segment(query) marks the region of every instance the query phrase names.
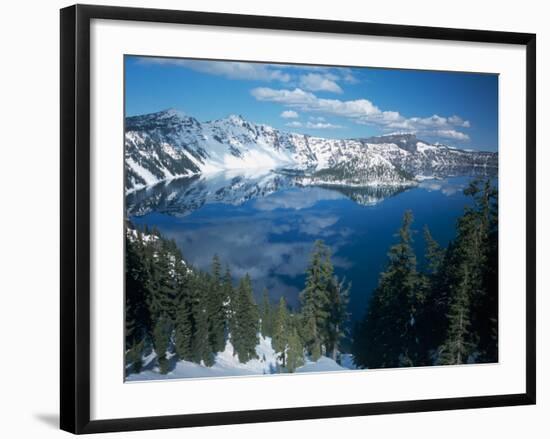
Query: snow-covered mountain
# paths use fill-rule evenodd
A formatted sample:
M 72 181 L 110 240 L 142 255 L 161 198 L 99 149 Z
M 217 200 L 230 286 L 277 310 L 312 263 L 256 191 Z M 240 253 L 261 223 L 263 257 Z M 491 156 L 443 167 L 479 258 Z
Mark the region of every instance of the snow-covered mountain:
M 420 177 L 456 175 L 475 168 L 479 171 L 496 170 L 498 165 L 498 157 L 496 153 L 463 150 L 440 144 L 431 144 L 418 140 L 413 134 L 402 134 L 360 139 L 331 139 L 281 131 L 266 125 L 252 123 L 239 116 L 233 115 L 221 120 L 203 122 L 174 110 L 166 110 L 161 112 L 126 118 L 125 144 L 126 192 L 131 191 L 177 177 L 212 174 L 220 171 L 292 169 L 301 171 L 302 184 L 330 184 L 362 186 L 395 186 L 412 184 Z

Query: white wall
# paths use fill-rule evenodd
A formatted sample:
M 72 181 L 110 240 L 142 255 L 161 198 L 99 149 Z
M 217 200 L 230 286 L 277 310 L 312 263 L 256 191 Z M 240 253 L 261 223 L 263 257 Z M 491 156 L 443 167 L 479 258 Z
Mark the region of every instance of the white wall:
M 48 2 L 28 0 L 3 4 L 1 14 L 0 127 L 0 228 L 2 235 L 0 242 L 0 353 L 0 430 L 3 437 L 58 437 L 65 434 L 57 430 L 58 394 L 58 214 L 59 208 L 58 185 L 58 94 L 58 9 L 71 3 L 57 0 Z M 549 324 L 542 319 L 547 304 L 542 295 L 550 286 L 550 255 L 541 253 L 543 247 L 550 247 L 549 232 L 539 226 L 550 221 L 549 207 L 550 175 L 542 172 L 550 166 L 550 154 L 543 149 L 549 138 L 544 121 L 548 121 L 550 28 L 543 1 L 527 0 L 516 2 L 465 0 L 459 2 L 398 0 L 375 2 L 346 0 L 322 1 L 275 0 L 268 2 L 237 0 L 140 1 L 102 0 L 101 4 L 168 8 L 392 23 L 534 32 L 538 34 L 538 170 L 539 275 L 538 316 L 539 373 L 538 378 L 539 404 L 535 407 L 508 408 L 281 423 L 133 433 L 127 436 L 160 438 L 179 437 L 184 433 L 187 438 L 248 437 L 278 438 L 311 435 L 327 438 L 342 435 L 377 438 L 451 438 L 476 437 L 513 438 L 521 437 L 544 438 L 550 436 L 550 382 L 543 372 L 547 368 Z

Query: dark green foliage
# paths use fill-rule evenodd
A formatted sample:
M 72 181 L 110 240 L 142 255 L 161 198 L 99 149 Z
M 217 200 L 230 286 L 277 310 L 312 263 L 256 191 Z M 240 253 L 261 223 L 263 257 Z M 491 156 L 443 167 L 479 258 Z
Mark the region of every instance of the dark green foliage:
M 340 282 L 337 277 L 333 276 L 332 280 L 329 284 L 329 301 L 328 316 L 326 322 L 326 347 L 327 353 L 333 360 L 337 361 L 341 341 L 345 335 L 345 325 L 349 318 L 349 314 L 347 310 L 349 299 L 349 293 L 351 285 L 346 285 L 344 280 Z
M 408 213 L 404 216 L 403 224 L 399 232 L 399 242 L 390 249 L 388 266 L 380 278 L 379 284 L 371 299 L 365 316 L 355 329 L 352 349 L 355 363 L 361 367 L 390 367 L 441 364 L 460 364 L 470 362 L 498 362 L 498 244 L 497 193 L 488 180 L 484 183 L 474 180 L 464 192 L 473 198 L 473 206 L 465 208 L 463 216 L 457 221 L 457 237 L 444 249 L 439 246 L 426 227 L 424 233 L 426 248 L 426 273 L 417 273 L 415 256 L 410 244 L 412 215 Z
M 209 364 L 213 363 L 214 354 L 211 347 L 208 314 L 206 307 L 208 294 L 213 285 L 208 275 L 198 274 L 188 269 L 180 252 L 174 242 L 161 238 L 158 232 L 146 230 L 143 234 L 134 230 L 129 230 L 127 234 L 126 326 L 127 362 L 132 364 L 131 371 L 137 373 L 141 367 L 141 358 L 145 347 L 149 344 L 155 351 L 161 373 L 167 373 L 169 365 L 166 356 L 167 352 L 175 352 L 179 358 Z M 222 326 L 226 317 L 222 308 Z M 222 327 L 221 336 L 224 336 Z
M 144 344 L 144 339 L 138 343 L 133 344 L 126 352 L 126 358 L 127 362 L 131 365 L 131 369 L 132 373 L 140 373 L 142 366 L 142 355 Z
M 491 187 L 488 181 L 475 183 L 470 186 L 470 193 L 476 200 L 478 212 L 481 217 L 481 223 L 484 230 L 482 236 L 482 250 L 486 261 L 482 275 L 482 293 L 474 297 L 472 303 L 472 328 L 479 334 L 477 362 L 498 362 L 498 263 L 491 263 L 498 260 L 498 194 L 495 188 Z
M 305 338 L 306 349 L 314 362 L 321 356 L 326 335 L 324 331 L 326 327 L 327 320 L 329 316 L 328 308 L 330 304 L 329 290 L 329 286 L 332 280 L 333 271 L 333 267 L 330 261 L 330 254 L 329 250 L 321 240 L 315 242 L 314 247 L 307 270 L 306 285 L 300 296 L 302 308 L 303 320 L 303 334 Z
M 258 357 L 255 349 L 258 343 L 259 319 L 259 313 L 253 295 L 251 280 L 248 274 L 240 281 L 236 294 L 235 313 L 232 319 L 233 322 L 232 337 L 233 346 L 240 362 L 245 363 L 251 359 Z
M 177 288 L 175 301 L 174 334 L 174 351 L 178 354 L 179 358 L 188 360 L 192 357 L 191 344 L 193 327 L 192 304 L 192 276 L 186 265 L 181 258 L 181 254 L 177 251 L 174 261 L 174 266 L 173 275 L 177 284 Z
M 296 369 L 304 364 L 304 349 L 301 338 L 299 336 L 296 328 L 292 327 L 289 334 L 288 338 L 287 361 L 286 365 L 288 372 L 293 373 Z
M 126 289 L 125 323 L 126 336 L 125 341 L 128 352 L 127 358 L 128 362 L 133 364 L 133 372 L 138 373 L 141 367 L 141 357 L 146 338 L 152 333 L 152 324 L 148 307 L 147 302 L 148 293 L 146 288 L 148 271 L 145 250 L 142 240 L 142 235 L 138 232 L 135 233 L 136 239 L 126 239 L 126 271 L 125 275 Z
M 315 241 L 306 275 L 306 285 L 300 296 L 301 304 L 301 315 L 296 319 L 301 322 L 298 333 L 301 338 L 312 360 L 317 361 L 321 355 L 328 355 L 336 360 L 338 354 L 341 340 L 345 335 L 344 329 L 349 316 L 347 311 L 349 288 L 335 276 L 329 248 L 321 241 Z
M 404 213 L 402 225 L 398 233 L 398 243 L 390 248 L 387 268 L 380 276 L 379 284 L 372 296 L 365 320 L 360 327 L 360 331 L 355 337 L 361 345 L 355 351 L 355 360 L 358 365 L 371 368 L 407 366 L 414 366 L 422 362 L 419 346 L 416 321 L 418 317 L 418 308 L 422 306 L 425 297 L 421 277 L 416 270 L 416 257 L 412 248 L 412 236 L 411 225 L 413 221 L 412 213 L 408 211 Z
M 418 338 L 418 347 L 419 351 L 424 353 L 423 361 L 417 365 L 428 365 L 433 363 L 434 359 L 438 355 L 437 351 L 444 339 L 448 324 L 446 315 L 448 308 L 448 289 L 446 286 L 445 271 L 442 269 L 446 263 L 447 254 L 446 249 L 442 248 L 432 236 L 426 225 L 424 231 L 426 269 L 421 278 L 422 287 L 426 294 L 423 306 L 418 309 L 416 322 Z
M 433 275 L 439 272 L 439 270 L 443 262 L 445 254 L 445 250 L 442 248 L 432 236 L 428 227 L 426 225 L 424 228 L 424 237 L 426 248 L 426 253 L 425 257 L 427 262 L 427 270 L 429 274 Z
M 190 361 L 193 359 L 192 345 L 194 324 L 194 317 L 192 313 L 192 300 L 190 292 L 186 292 L 188 294 L 184 294 L 183 293 L 177 308 L 175 324 L 175 350 L 179 357 L 179 358 Z
M 447 336 L 439 350 L 440 354 L 438 360 L 439 364 L 457 364 L 466 363 L 474 360 L 478 362 L 497 361 L 497 347 L 498 275 L 497 271 L 498 243 L 496 193 L 488 181 L 484 183 L 474 180 L 464 192 L 473 197 L 475 202 L 474 206 L 466 209 L 464 214 L 459 220 L 457 238 L 449 248 L 447 262 L 444 268 L 449 294 L 448 325 Z
M 292 372 L 302 365 L 307 354 L 313 362 L 325 355 L 337 360 L 346 342 L 350 343 L 355 363 L 360 367 L 376 368 L 498 361 L 498 246 L 497 193 L 488 182 L 474 182 L 464 192 L 474 200 L 457 223 L 457 235 L 446 248 L 440 247 L 428 229 L 424 228 L 425 262 L 419 271 L 413 246 L 412 212 L 405 212 L 396 243 L 389 249 L 387 265 L 372 296 L 365 316 L 355 328 L 353 340 L 346 338 L 347 308 L 350 287 L 335 276 L 329 248 L 321 241 L 315 242 L 307 269 L 305 286 L 300 295 L 300 308 L 292 313 L 283 297 L 278 307 L 271 305 L 268 291 L 264 289 L 262 304 L 257 307 L 250 277 L 246 275 L 234 289 L 229 268 L 222 276 L 220 259 L 214 255 L 211 271 L 207 273 L 187 266 L 174 242 L 163 239 L 156 230 L 140 232 L 128 228 L 126 250 L 126 373 L 140 373 L 143 355 L 154 349 L 161 373 L 167 373 L 169 368 L 168 354 L 176 354 L 178 358 L 211 366 L 229 338 L 240 361 L 244 363 L 255 357 L 259 334 L 272 337 L 272 344 L 280 359 L 284 370 Z
M 149 311 L 153 324 L 152 342 L 157 356 L 161 373 L 168 373 L 168 362 L 166 358 L 166 354 L 172 344 L 172 337 L 176 322 L 176 315 L 181 298 L 182 288 L 185 283 L 184 276 L 185 269 L 182 265 L 182 256 L 174 242 L 162 239 L 158 236 L 158 232 L 152 232 L 156 239 L 149 238 L 152 242 L 148 259 L 149 268 L 146 286 L 148 293 L 148 301 Z
M 304 347 L 302 339 L 298 332 L 301 316 L 298 314 L 290 314 L 286 301 L 282 296 L 274 316 L 274 318 L 272 346 L 277 353 L 279 353 L 279 357 L 282 363 L 282 367 L 291 373 L 304 364 Z
M 219 352 L 224 350 L 225 344 L 226 317 L 225 314 L 225 295 L 222 282 L 221 273 L 221 265 L 218 256 L 214 255 L 212 263 L 211 277 L 209 284 L 209 290 L 206 297 L 207 303 L 209 337 L 209 341 L 213 352 Z
M 281 297 L 275 314 L 273 328 L 273 334 L 272 345 L 274 350 L 278 353 L 282 361 L 282 367 L 286 366 L 287 347 L 288 347 L 290 331 L 290 317 L 287 305 L 284 297 Z
M 192 341 L 191 345 L 192 361 L 199 363 L 203 361 L 205 365 L 209 366 L 213 364 L 214 360 L 214 353 L 210 344 L 209 331 L 208 311 L 207 302 L 210 283 L 210 276 L 206 273 L 199 272 L 193 276 L 193 282 L 192 286 L 193 294 L 191 309 L 194 324 Z
M 169 318 L 165 315 L 160 315 L 156 321 L 153 330 L 153 344 L 157 357 L 159 365 L 160 373 L 165 374 L 168 372 L 168 362 L 166 355 L 169 346 L 169 342 L 172 326 Z
M 224 299 L 224 303 L 225 321 L 226 322 L 225 329 L 226 337 L 232 332 L 233 322 L 233 316 L 235 315 L 236 299 L 236 295 L 233 286 L 231 272 L 227 266 L 222 282 L 222 290 Z
M 268 290 L 264 288 L 260 314 L 261 322 L 261 332 L 264 337 L 273 337 L 274 315 L 274 311 L 269 298 L 269 294 Z
M 175 319 L 175 311 L 177 303 L 178 280 L 174 273 L 174 265 L 177 258 L 182 258 L 174 243 L 171 241 L 157 239 L 154 245 L 151 246 L 152 254 L 148 259 L 149 267 L 149 273 L 147 280 L 146 287 L 148 291 L 149 307 L 151 318 L 156 322 L 163 316 L 172 321 Z
M 216 353 L 224 349 L 226 339 L 230 337 L 236 354 L 243 363 L 257 357 L 256 350 L 260 330 L 265 337 L 270 335 L 285 367 L 292 354 L 291 371 L 303 363 L 304 344 L 309 342 L 309 351 L 314 359 L 329 351 L 335 358 L 347 317 L 347 290 L 333 274 L 329 249 L 320 241 L 316 243 L 312 255 L 305 289 L 302 294 L 303 312 L 291 315 L 283 298 L 277 310 L 270 303 L 268 290 L 264 290 L 262 306 L 259 310 L 254 299 L 251 279 L 248 275 L 240 280 L 238 288 L 234 289 L 229 268 L 222 277 L 220 259 L 214 255 L 210 274 L 189 268 L 183 261 L 183 257 L 174 242 L 166 240 L 155 230 L 144 233 L 128 230 L 126 328 L 127 358 L 128 372 L 139 372 L 145 347 L 149 344 L 155 351 L 161 373 L 167 373 L 169 366 L 167 353 L 174 353 L 181 359 L 211 366 L 214 362 Z
M 469 287 L 472 274 L 467 265 L 461 265 L 457 272 L 458 275 L 464 276 L 463 280 L 460 284 L 455 286 L 451 292 L 452 296 L 447 316 L 448 320 L 447 338 L 441 346 L 438 360 L 439 364 L 460 364 L 465 363 L 476 346 L 470 335 L 470 296 Z

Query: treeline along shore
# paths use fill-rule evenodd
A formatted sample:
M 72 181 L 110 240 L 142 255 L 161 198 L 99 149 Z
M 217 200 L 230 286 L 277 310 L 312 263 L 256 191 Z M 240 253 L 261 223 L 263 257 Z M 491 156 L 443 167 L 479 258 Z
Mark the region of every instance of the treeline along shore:
M 348 308 L 350 285 L 335 275 L 329 247 L 319 240 L 314 243 L 306 271 L 306 278 L 297 309 L 290 309 L 283 296 L 278 303 L 271 302 L 272 292 L 265 290 L 257 304 L 249 274 L 235 280 L 229 266 L 223 266 L 217 256 L 213 255 L 210 271 L 202 271 L 188 264 L 174 241 L 164 239 L 157 230 L 137 230 L 128 220 L 126 231 L 126 375 L 141 372 L 145 356 L 155 353 L 159 373 L 167 374 L 175 361 L 184 360 L 211 367 L 217 356 L 230 343 L 239 362 L 244 363 L 257 357 L 256 348 L 260 337 L 269 337 L 279 360 L 276 372 L 294 372 L 308 360 L 316 361 L 324 355 L 340 363 L 343 351 L 351 352 L 355 366 L 359 368 L 403 367 L 491 362 L 498 362 L 498 215 L 497 192 L 490 181 L 474 180 L 463 192 L 473 199 L 457 222 L 455 238 L 445 247 L 440 247 L 426 226 L 423 231 L 426 253 L 419 264 L 413 246 L 413 211 L 406 211 L 394 245 L 389 249 L 387 266 L 380 275 L 377 287 L 372 293 L 364 315 L 350 331 Z

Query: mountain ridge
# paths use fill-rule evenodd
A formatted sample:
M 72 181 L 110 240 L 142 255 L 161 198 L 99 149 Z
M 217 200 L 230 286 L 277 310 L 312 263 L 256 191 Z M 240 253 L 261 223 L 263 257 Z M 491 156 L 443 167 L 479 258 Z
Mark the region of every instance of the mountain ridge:
M 226 118 L 202 122 L 177 110 L 169 109 L 159 112 L 127 117 L 125 121 L 125 185 L 127 193 L 165 180 L 239 169 L 292 169 L 301 172 L 304 184 L 332 184 L 362 186 L 378 186 L 409 185 L 429 176 L 445 176 L 464 173 L 473 168 L 493 170 L 498 169 L 498 153 L 458 149 L 447 145 L 433 144 L 420 140 L 412 133 L 395 134 L 355 139 L 332 139 L 278 130 L 268 125 L 250 122 L 239 115 L 230 115 Z

